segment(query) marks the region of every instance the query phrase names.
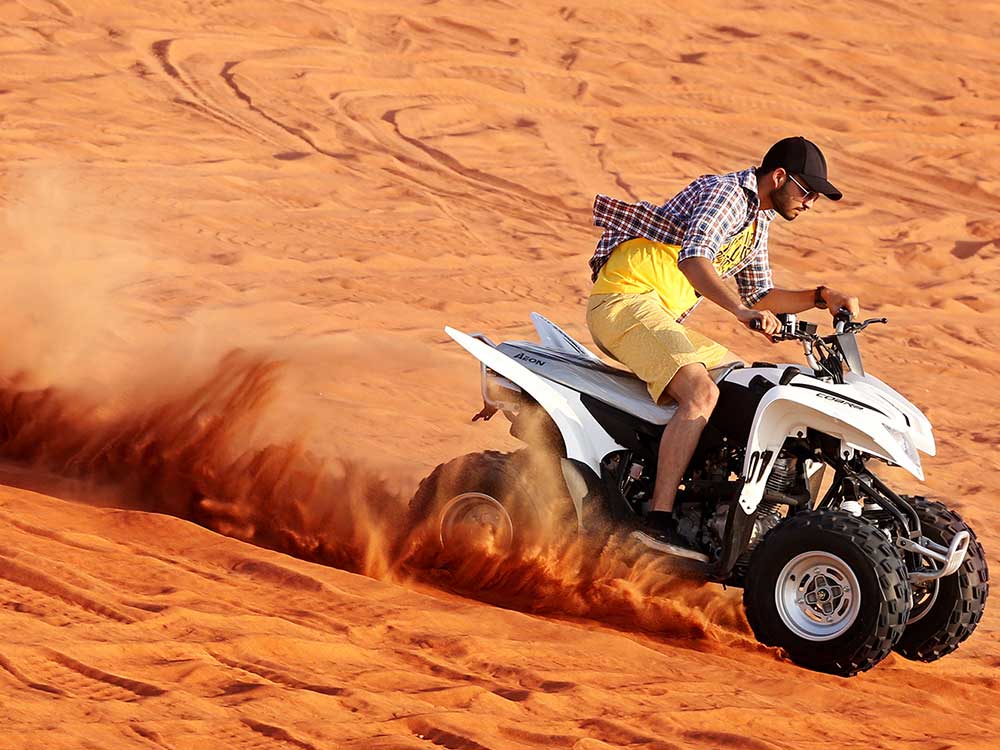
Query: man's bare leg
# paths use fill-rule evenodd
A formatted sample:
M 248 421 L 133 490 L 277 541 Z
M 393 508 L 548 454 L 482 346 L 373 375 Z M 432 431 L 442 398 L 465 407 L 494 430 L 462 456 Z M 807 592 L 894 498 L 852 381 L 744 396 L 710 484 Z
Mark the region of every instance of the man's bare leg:
M 702 363 L 683 366 L 671 380 L 667 387 L 667 392 L 678 404 L 678 408 L 663 432 L 659 447 L 657 477 L 655 485 L 651 510 L 672 513 L 678 486 L 697 445 L 702 432 L 718 401 L 719 392 Z
M 677 410 L 666 427 L 660 441 L 657 476 L 652 505 L 643 522 L 643 528 L 632 534 L 649 547 L 660 552 L 706 561 L 705 555 L 689 548 L 689 542 L 680 536 L 672 512 L 678 486 L 697 445 L 702 432 L 718 400 L 718 389 L 702 364 L 693 364 L 681 368 L 667 387 L 667 392 L 678 404 Z

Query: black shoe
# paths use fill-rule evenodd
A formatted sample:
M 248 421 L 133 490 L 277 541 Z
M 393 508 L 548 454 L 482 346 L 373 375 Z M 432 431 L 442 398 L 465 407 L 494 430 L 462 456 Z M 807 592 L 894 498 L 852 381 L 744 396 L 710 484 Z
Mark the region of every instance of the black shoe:
M 690 548 L 688 541 L 681 536 L 677 530 L 676 521 L 670 513 L 659 511 L 650 511 L 646 516 L 642 525 L 636 530 L 632 532 L 631 536 L 653 550 L 662 553 L 704 562 L 708 562 L 707 556 Z

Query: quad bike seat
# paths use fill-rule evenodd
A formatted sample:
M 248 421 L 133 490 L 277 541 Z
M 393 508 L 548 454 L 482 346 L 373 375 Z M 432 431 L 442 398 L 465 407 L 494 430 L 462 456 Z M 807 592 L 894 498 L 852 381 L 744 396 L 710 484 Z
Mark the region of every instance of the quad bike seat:
M 496 348 L 540 376 L 595 399 L 653 424 L 666 425 L 677 409 L 677 403 L 665 397 L 659 405 L 653 402 L 645 383 L 629 370 L 607 364 L 591 354 L 576 354 L 561 348 L 546 347 L 532 342 L 513 341 L 499 344 Z M 732 369 L 742 366 L 742 362 L 730 362 L 708 370 L 715 383 L 720 382 Z

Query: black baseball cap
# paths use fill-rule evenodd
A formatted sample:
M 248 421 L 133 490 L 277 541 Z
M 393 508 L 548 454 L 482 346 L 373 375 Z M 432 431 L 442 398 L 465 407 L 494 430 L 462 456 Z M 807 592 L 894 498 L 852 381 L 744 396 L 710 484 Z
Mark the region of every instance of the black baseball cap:
M 818 192 L 835 201 L 842 199 L 842 193 L 827 180 L 827 163 L 820 149 L 813 143 L 801 136 L 783 138 L 773 145 L 765 155 L 760 167 L 760 173 L 766 174 L 779 167 L 802 179 L 810 190 Z

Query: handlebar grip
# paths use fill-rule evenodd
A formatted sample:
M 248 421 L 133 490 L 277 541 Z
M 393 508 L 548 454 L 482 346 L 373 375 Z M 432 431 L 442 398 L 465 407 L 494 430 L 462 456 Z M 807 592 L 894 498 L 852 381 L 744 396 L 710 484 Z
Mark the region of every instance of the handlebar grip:
M 840 307 L 834 316 L 834 329 L 836 334 L 841 334 L 848 330 L 850 325 L 852 325 L 853 316 L 849 310 L 843 307 Z
M 845 307 L 840 307 L 836 313 L 834 318 L 845 318 L 849 323 L 853 318 L 853 316 L 849 310 Z

